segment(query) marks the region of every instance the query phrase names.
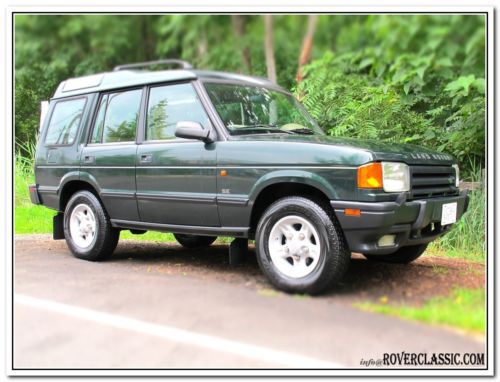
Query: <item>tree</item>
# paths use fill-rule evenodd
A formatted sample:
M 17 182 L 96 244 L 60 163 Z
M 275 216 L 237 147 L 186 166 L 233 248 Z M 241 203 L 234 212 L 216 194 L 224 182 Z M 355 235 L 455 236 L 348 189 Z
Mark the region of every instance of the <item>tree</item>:
M 233 29 L 235 35 L 237 39 L 237 44 L 239 47 L 240 54 L 242 63 L 245 69 L 246 73 L 251 73 L 251 54 L 246 43 L 245 44 L 244 39 L 246 32 L 246 20 L 245 16 L 241 15 L 232 15 L 231 17 Z
M 302 69 L 303 71 L 303 66 L 307 64 L 310 60 L 314 34 L 316 29 L 317 21 L 317 15 L 309 15 L 308 18 L 307 30 L 302 43 L 302 46 L 299 58 L 297 74 L 296 79 L 298 85 L 302 80 L 303 76 Z
M 273 36 L 273 20 L 271 15 L 264 15 L 264 23 L 265 27 L 264 44 L 265 56 L 267 71 L 267 75 L 270 81 L 276 83 L 277 81 L 275 61 L 274 55 Z

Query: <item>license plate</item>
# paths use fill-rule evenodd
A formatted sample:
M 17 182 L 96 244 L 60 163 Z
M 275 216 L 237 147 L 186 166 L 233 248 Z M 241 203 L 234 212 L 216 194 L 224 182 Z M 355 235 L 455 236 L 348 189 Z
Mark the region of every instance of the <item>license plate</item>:
M 447 203 L 442 205 L 441 224 L 441 226 L 443 226 L 451 224 L 456 222 L 457 212 L 457 202 L 453 202 L 455 203 Z

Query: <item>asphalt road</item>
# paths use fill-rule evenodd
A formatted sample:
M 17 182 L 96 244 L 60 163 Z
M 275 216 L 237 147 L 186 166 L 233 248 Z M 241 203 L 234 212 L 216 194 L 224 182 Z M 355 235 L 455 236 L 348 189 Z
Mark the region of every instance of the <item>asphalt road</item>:
M 37 368 L 311 368 L 361 367 L 360 360 L 381 359 L 384 353 L 403 352 L 485 352 L 483 342 L 450 330 L 406 321 L 390 317 L 361 311 L 351 306 L 352 299 L 361 292 L 351 287 L 351 294 L 333 292 L 321 297 L 293 296 L 277 292 L 263 278 L 252 254 L 245 264 L 232 268 L 226 263 L 227 246 L 218 245 L 202 251 L 190 251 L 175 245 L 131 241 L 121 242 L 112 260 L 99 263 L 86 262 L 73 258 L 63 241 L 53 241 L 46 235 L 16 236 L 15 244 L 14 365 L 16 369 Z M 358 260 L 359 264 L 352 267 L 350 272 L 366 268 L 367 260 Z

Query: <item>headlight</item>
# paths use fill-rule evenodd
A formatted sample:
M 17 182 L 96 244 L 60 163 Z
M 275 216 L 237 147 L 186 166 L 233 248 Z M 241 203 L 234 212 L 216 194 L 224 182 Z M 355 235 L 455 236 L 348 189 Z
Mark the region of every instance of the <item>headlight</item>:
M 459 168 L 458 164 L 453 164 L 452 166 L 455 170 L 455 185 L 458 189 L 459 185 Z
M 410 183 L 409 168 L 405 163 L 395 162 L 374 162 L 358 167 L 357 178 L 357 182 L 358 188 L 369 189 L 382 189 L 386 192 L 401 192 L 410 190 Z
M 401 192 L 410 190 L 410 184 L 409 167 L 405 163 L 393 162 L 382 162 L 383 188 L 385 192 Z

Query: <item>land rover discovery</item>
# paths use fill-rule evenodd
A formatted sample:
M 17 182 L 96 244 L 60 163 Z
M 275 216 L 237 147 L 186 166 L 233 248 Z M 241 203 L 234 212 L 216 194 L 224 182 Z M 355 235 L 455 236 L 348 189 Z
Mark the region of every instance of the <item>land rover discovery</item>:
M 36 183 L 29 188 L 32 202 L 58 211 L 53 223 L 55 239 L 65 239 L 71 252 L 78 258 L 95 261 L 107 258 L 115 250 L 121 229 L 141 233 L 148 230 L 172 232 L 180 244 L 188 248 L 208 246 L 220 235 L 244 240 L 254 239 L 259 267 L 276 287 L 288 292 L 319 293 L 341 279 L 348 266 L 352 252 L 360 253 L 370 260 L 407 263 L 421 256 L 430 242 L 447 232 L 468 208 L 467 191 L 459 191 L 459 176 L 457 162 L 449 155 L 410 145 L 330 137 L 314 120 L 292 94 L 266 79 L 234 74 L 196 70 L 186 63 L 175 59 L 120 66 L 111 72 L 66 80 L 59 85 L 50 103 L 37 146 L 35 167 Z M 180 64 L 180 70 L 151 70 L 152 64 Z

